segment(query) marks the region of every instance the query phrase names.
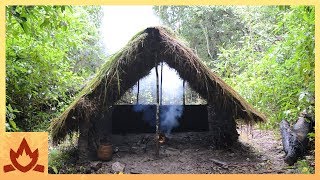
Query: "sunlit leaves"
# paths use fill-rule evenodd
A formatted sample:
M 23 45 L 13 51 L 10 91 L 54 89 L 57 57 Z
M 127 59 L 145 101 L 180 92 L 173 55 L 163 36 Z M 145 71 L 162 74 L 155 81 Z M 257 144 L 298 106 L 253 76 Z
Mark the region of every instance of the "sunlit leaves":
M 16 115 L 12 119 L 16 124 L 11 122 L 9 116 L 7 116 L 8 127 L 13 128 L 16 126 L 20 127 L 24 130 L 34 130 L 38 128 L 43 130 L 51 118 L 65 107 L 82 85 L 84 81 L 90 74 L 94 73 L 95 69 L 102 61 L 103 54 L 99 45 L 96 41 L 99 37 L 98 30 L 95 24 L 100 23 L 90 15 L 86 9 L 91 9 L 93 15 L 100 9 L 95 7 L 65 6 L 8 6 L 6 10 L 6 83 L 7 97 L 7 112 Z M 19 110 L 19 113 L 11 111 L 9 107 Z M 78 62 L 82 62 L 80 66 Z

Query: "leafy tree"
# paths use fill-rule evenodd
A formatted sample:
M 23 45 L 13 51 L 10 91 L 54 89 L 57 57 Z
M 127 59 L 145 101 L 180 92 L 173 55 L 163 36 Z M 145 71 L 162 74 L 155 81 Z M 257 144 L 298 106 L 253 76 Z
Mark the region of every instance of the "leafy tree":
M 296 7 L 284 6 L 264 6 L 260 7 L 248 6 L 162 6 L 153 8 L 166 25 L 167 25 L 175 30 L 187 40 L 195 51 L 205 62 L 211 69 L 219 74 L 245 98 L 269 117 L 269 122 L 266 126 L 277 126 L 280 121 L 285 118 L 291 121 L 295 121 L 300 112 L 305 109 L 309 109 L 309 113 L 314 114 L 314 21 L 314 7 L 310 6 L 300 6 Z
M 8 6 L 6 9 L 6 93 L 7 119 L 6 126 L 8 131 L 30 131 L 45 130 L 51 119 L 69 103 L 73 96 L 81 87 L 89 76 L 102 61 L 103 57 L 101 46 L 97 42 L 99 39 L 98 27 L 100 14 L 100 7 L 60 6 Z
M 195 49 L 195 51 L 210 67 L 214 67 L 214 63 L 219 53 L 220 53 L 218 47 L 222 45 L 226 45 L 226 46 L 230 44 L 235 45 L 239 44 L 240 39 L 244 35 L 246 30 L 243 23 L 241 21 L 233 12 L 231 7 L 223 6 L 161 6 L 157 7 L 154 7 L 154 9 L 159 16 L 164 22 L 164 23 L 172 28 L 185 38 L 189 42 L 191 47 Z

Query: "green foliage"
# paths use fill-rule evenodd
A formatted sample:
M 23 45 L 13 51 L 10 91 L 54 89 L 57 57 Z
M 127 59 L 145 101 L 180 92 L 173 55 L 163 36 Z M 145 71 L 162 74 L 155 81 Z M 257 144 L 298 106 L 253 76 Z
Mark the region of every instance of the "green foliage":
M 314 75 L 315 57 L 314 50 L 315 46 L 314 37 L 315 29 L 314 25 L 315 19 L 314 7 L 310 6 L 299 6 L 295 7 L 285 6 L 264 6 L 260 7 L 246 6 L 169 6 L 154 7 L 154 9 L 165 24 L 174 29 L 190 42 L 191 46 L 212 70 L 218 73 L 229 84 L 233 87 L 247 100 L 257 108 L 268 116 L 269 121 L 265 127 L 277 127 L 279 122 L 283 119 L 291 121 L 295 121 L 302 110 L 307 109 L 310 114 L 314 115 L 315 80 Z
M 79 137 L 78 133 L 71 134 L 73 135 L 67 137 L 69 141 L 65 141 L 58 146 L 54 146 L 50 143 L 49 143 L 48 164 L 49 173 L 59 174 L 60 173 L 78 173 L 73 165 L 75 165 L 78 159 L 78 150 L 77 141 Z M 49 142 L 51 142 L 51 139 L 49 139 Z
M 49 154 L 48 159 L 49 164 L 48 166 L 52 168 L 55 174 L 58 174 L 58 168 L 59 170 L 62 166 L 64 158 L 68 158 L 69 157 L 65 154 L 61 153 L 62 152 L 56 149 L 52 149 Z
M 223 44 L 228 45 L 232 43 L 232 45 L 240 44 L 241 37 L 243 36 L 246 30 L 241 20 L 232 12 L 232 8 L 227 6 L 162 6 L 158 7 L 154 7 L 154 9 L 159 16 L 164 22 L 165 24 L 169 26 L 176 31 L 188 41 L 190 47 L 195 49 L 196 53 L 212 68 L 214 67 L 214 62 L 220 52 L 219 51 L 218 46 Z
M 9 103 L 6 107 L 6 120 L 7 118 L 6 127 L 6 131 L 12 132 L 10 131 L 16 132 L 14 131 L 19 131 L 19 129 L 16 124 L 15 122 L 16 114 L 17 113 L 21 112 L 16 109 L 13 109 Z
M 290 121 L 295 121 L 302 110 L 307 109 L 314 113 L 314 16 L 314 12 L 307 16 L 312 19 L 306 21 L 304 17 L 310 13 L 305 11 L 305 7 L 296 7 L 289 10 L 278 15 L 278 24 L 275 26 L 273 35 L 278 37 L 278 40 L 269 46 L 266 51 L 258 52 L 254 51 L 249 45 L 245 47 L 250 54 L 251 62 L 245 64 L 246 69 L 241 73 L 232 76 L 233 80 L 233 84 L 238 91 L 251 102 L 269 115 L 270 125 L 274 126 L 282 119 L 286 119 Z M 249 43 L 255 46 L 258 41 L 254 40 Z M 241 59 L 243 56 L 236 54 L 235 58 Z
M 310 141 L 315 141 L 315 133 L 313 131 L 312 133 L 308 133 L 309 142 Z
M 297 166 L 299 173 L 306 174 L 314 174 L 314 167 L 311 167 L 308 162 L 309 161 L 304 160 L 300 160 L 298 161 L 297 162 Z
M 77 148 L 75 147 L 71 147 L 70 145 L 70 147 L 62 149 L 56 148 L 52 148 L 49 153 L 48 158 L 48 167 L 52 169 L 52 171 L 56 174 L 58 174 L 60 170 L 66 167 L 71 166 L 72 162 L 71 162 L 72 160 L 74 164 L 76 161 L 77 160 L 73 157 L 77 157 Z M 75 173 L 74 171 L 73 173 Z
M 6 130 L 39 131 L 47 130 L 50 119 L 65 108 L 72 99 L 75 93 L 79 91 L 84 81 L 90 74 L 94 73 L 96 67 L 102 62 L 103 56 L 101 46 L 98 42 L 99 38 L 98 29 L 100 8 L 96 7 L 64 6 L 8 6 L 6 9 L 6 62 L 7 122 L 11 126 Z M 13 128 L 13 120 L 18 128 Z

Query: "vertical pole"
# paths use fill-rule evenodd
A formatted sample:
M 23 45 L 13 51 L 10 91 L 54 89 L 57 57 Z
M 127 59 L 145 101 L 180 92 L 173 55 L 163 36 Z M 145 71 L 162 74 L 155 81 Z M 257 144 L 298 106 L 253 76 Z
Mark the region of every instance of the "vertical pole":
M 161 62 L 161 73 L 160 82 L 161 80 L 160 85 L 160 105 L 164 104 L 163 103 L 163 85 L 162 87 L 163 83 L 162 84 L 163 80 L 163 62 Z
M 185 105 L 185 80 L 183 80 L 183 105 Z
M 138 80 L 137 85 L 137 93 L 136 100 L 136 104 L 139 104 L 139 81 L 141 80 Z
M 159 82 L 157 62 L 155 64 L 156 80 L 156 93 L 157 97 L 156 112 L 156 139 L 155 137 L 156 141 L 156 154 L 155 152 L 156 157 L 159 157 L 159 150 L 160 146 L 159 141 L 160 134 L 159 133 L 159 128 L 160 124 L 159 117 Z

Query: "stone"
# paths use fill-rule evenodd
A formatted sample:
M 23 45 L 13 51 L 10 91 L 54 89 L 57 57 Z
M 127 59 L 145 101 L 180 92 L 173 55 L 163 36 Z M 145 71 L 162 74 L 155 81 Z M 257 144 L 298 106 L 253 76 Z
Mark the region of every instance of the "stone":
M 113 150 L 113 153 L 115 153 L 119 152 L 119 147 L 115 147 Z
M 113 173 L 117 173 L 124 172 L 125 166 L 125 165 L 119 162 L 116 162 L 112 164 L 112 169 Z

